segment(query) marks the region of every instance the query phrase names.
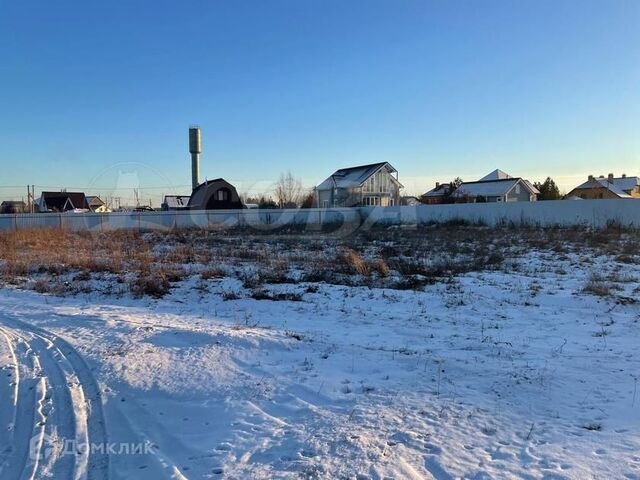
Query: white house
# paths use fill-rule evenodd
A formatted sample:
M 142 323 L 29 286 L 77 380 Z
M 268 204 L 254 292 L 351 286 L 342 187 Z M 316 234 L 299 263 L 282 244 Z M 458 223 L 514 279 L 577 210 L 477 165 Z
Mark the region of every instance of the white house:
M 404 187 L 398 180 L 398 171 L 387 162 L 377 163 L 341 169 L 337 171 L 316 187 L 316 199 L 318 207 L 323 208 L 335 207 L 370 206 L 387 206 L 400 205 L 400 189 Z
M 498 169 L 474 182 L 464 182 L 452 193 L 452 197 L 459 202 L 501 202 L 524 201 L 537 201 L 537 196 L 540 192 L 527 180 L 517 177 L 513 177 Z

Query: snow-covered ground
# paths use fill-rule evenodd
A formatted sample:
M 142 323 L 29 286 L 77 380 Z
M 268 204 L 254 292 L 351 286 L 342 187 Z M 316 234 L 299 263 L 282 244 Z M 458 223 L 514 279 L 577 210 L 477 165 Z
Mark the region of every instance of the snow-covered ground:
M 533 251 L 517 259 L 518 268 L 470 272 L 410 291 L 307 282 L 263 286 L 269 294 L 290 293 L 298 301 L 254 299 L 239 279 L 185 277 L 162 299 L 106 295 L 99 291 L 60 297 L 5 287 L 0 290 L 0 478 L 228 478 L 426 479 L 473 478 L 617 478 L 640 479 L 640 304 L 636 303 L 640 264 L 619 264 L 608 257 L 588 258 Z M 68 456 L 62 447 L 64 440 L 116 445 L 117 454 L 81 449 Z M 609 293 L 597 295 L 584 289 L 592 279 L 607 278 Z

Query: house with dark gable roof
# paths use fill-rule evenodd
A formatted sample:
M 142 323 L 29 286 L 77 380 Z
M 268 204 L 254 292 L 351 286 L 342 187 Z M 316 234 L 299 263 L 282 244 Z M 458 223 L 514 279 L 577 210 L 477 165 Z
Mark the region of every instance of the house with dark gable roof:
M 27 205 L 24 201 L 3 201 L 0 205 L 0 214 L 13 214 L 26 213 L 30 210 Z
M 40 212 L 67 212 L 71 211 L 76 212 L 89 212 L 90 208 L 89 204 L 84 193 L 80 192 L 42 192 L 38 206 Z
M 436 187 L 424 193 L 421 197 L 421 201 L 426 204 L 440 204 L 447 203 L 452 192 L 452 187 L 451 183 L 444 183 L 436 182 L 435 186 Z
M 370 206 L 392 206 L 400 204 L 400 190 L 404 187 L 398 180 L 398 172 L 388 161 L 347 168 L 338 170 L 316 187 L 316 200 L 319 208 L 339 207 Z

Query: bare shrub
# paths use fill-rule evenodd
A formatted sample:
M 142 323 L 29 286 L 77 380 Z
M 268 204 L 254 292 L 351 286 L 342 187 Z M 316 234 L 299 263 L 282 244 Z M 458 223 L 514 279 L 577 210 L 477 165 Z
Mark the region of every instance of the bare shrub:
M 150 274 L 137 276 L 130 284 L 130 290 L 134 295 L 139 297 L 147 295 L 156 298 L 161 298 L 170 291 L 170 281 L 160 273 L 153 275 Z
M 353 273 L 365 276 L 369 275 L 370 271 L 369 266 L 362 256 L 354 250 L 349 248 L 344 248 L 339 254 L 337 260 L 338 264 L 346 267 L 347 273 Z
M 217 279 L 222 278 L 224 277 L 224 273 L 221 269 L 213 268 L 208 268 L 200 272 L 200 277 L 204 280 Z
M 384 277 L 388 277 L 390 270 L 386 262 L 381 258 L 376 258 L 371 262 L 370 267 L 372 271 L 376 272 L 379 276 Z
M 293 301 L 298 302 L 303 300 L 303 296 L 301 293 L 293 292 L 283 292 L 273 293 L 261 288 L 256 289 L 252 290 L 250 297 L 257 300 L 285 301 Z
M 223 291 L 222 296 L 223 300 L 227 301 L 240 299 L 241 295 L 237 292 L 232 290 L 229 290 L 224 292 Z
M 637 256 L 630 254 L 624 253 L 617 256 L 616 257 L 616 261 L 620 263 L 631 264 L 639 264 L 640 262 L 640 258 L 636 257 Z
M 598 273 L 592 273 L 589 278 L 586 282 L 582 290 L 583 292 L 591 294 L 598 296 L 605 297 L 611 295 L 613 290 L 619 290 L 622 288 L 617 285 L 610 282 L 606 281 L 606 277 Z

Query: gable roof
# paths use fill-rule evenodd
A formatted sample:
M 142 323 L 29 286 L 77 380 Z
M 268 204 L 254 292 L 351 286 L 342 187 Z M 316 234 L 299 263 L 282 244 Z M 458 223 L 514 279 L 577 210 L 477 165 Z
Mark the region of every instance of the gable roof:
M 99 196 L 86 196 L 87 203 L 92 207 L 99 207 L 105 205 L 105 202 L 100 199 Z
M 524 183 L 531 193 L 538 195 L 540 194 L 540 192 L 529 180 L 523 179 L 522 179 Z
M 318 190 L 326 190 L 336 188 L 348 188 L 357 187 L 361 185 L 372 175 L 382 168 L 387 167 L 389 173 L 398 172 L 393 166 L 387 162 L 379 162 L 365 165 L 340 169 L 338 170 L 319 185 L 317 187 Z M 403 186 L 394 178 L 401 188 Z
M 479 181 L 500 180 L 510 179 L 514 178 L 505 172 L 499 169 L 496 169 L 480 179 Z
M 594 189 L 605 188 L 615 195 L 621 198 L 633 198 L 616 184 L 608 182 L 607 178 L 595 178 L 592 180 L 588 180 L 582 184 L 574 188 L 568 195 L 571 195 L 572 191 L 583 189 Z M 627 177 L 630 178 L 638 178 L 636 177 Z
M 424 197 L 439 197 L 444 196 L 447 194 L 451 187 L 450 183 L 444 183 L 428 191 L 421 196 Z
M 521 178 L 510 178 L 506 179 L 488 180 L 473 182 L 463 182 L 460 186 L 452 195 L 455 197 L 476 197 L 480 196 L 487 197 L 491 197 L 504 196 L 518 183 L 525 187 L 531 194 L 538 194 L 539 192 L 531 183 Z
M 640 186 L 640 180 L 636 175 L 631 177 L 618 177 L 613 179 L 613 184 L 618 188 L 623 191 L 628 192 L 639 186 Z
M 164 198 L 164 204 L 168 208 L 174 209 L 185 208 L 187 207 L 191 196 L 183 195 L 166 195 Z
M 76 209 L 89 210 L 90 208 L 84 193 L 82 192 L 42 192 L 41 199 L 47 209 L 52 210 L 64 211 Z

